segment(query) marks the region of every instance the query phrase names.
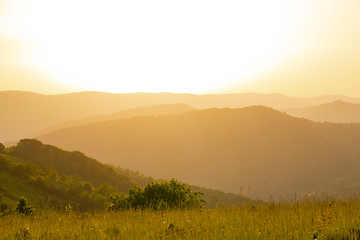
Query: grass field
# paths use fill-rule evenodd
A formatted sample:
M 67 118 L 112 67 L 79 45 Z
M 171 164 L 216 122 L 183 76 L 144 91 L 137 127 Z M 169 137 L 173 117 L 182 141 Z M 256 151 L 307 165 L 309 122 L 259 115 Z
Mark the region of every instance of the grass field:
M 313 202 L 309 201 L 295 204 L 265 204 L 256 206 L 246 205 L 242 207 L 194 210 L 175 210 L 154 212 L 150 211 L 129 211 L 93 213 L 38 212 L 30 216 L 26 216 L 15 213 L 7 214 L 0 217 L 0 233 L 1 239 L 360 239 L 360 202 L 355 200 L 348 200 L 344 201 L 321 201 Z

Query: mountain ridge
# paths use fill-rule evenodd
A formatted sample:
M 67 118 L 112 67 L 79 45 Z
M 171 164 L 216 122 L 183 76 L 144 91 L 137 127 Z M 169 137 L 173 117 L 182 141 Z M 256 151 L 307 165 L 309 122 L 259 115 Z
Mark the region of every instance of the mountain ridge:
M 118 119 L 129 118 L 139 116 L 165 115 L 172 114 L 180 114 L 189 111 L 196 110 L 195 109 L 186 104 L 180 103 L 176 103 L 174 104 L 168 104 L 158 105 L 143 107 L 133 108 L 115 112 L 107 115 L 97 115 L 79 119 L 70 120 L 43 130 L 37 133 L 32 134 L 31 137 L 35 137 L 41 135 L 60 129 L 86 125 L 94 123 L 113 120 Z
M 278 109 L 282 109 L 294 107 L 305 107 L 328 102 L 339 98 L 340 96 L 302 97 L 290 97 L 279 94 L 259 94 L 255 93 L 233 94 L 207 94 L 203 95 L 187 94 L 163 93 L 131 93 L 115 94 L 100 92 L 82 92 L 53 95 L 46 95 L 28 92 L 14 91 L 0 91 L 0 107 L 2 111 L 2 117 L 0 120 L 0 130 L 2 134 L 0 137 L 0 142 L 9 142 L 14 141 L 28 137 L 37 132 L 69 120 L 83 118 L 98 115 L 110 114 L 114 112 L 132 108 L 166 104 L 183 103 L 198 109 L 202 109 L 216 107 L 224 107 L 237 108 L 252 105 L 264 105 Z M 360 103 L 360 98 L 345 97 L 340 97 L 345 101 L 355 102 Z
M 166 179 L 172 177 L 197 185 L 235 192 L 242 187 L 252 186 L 251 197 L 262 197 L 291 195 L 295 192 L 301 192 L 306 184 L 318 192 L 332 185 L 337 179 L 355 171 L 358 167 L 356 151 L 360 153 L 358 142 L 360 134 L 360 124 L 324 124 L 294 117 L 264 106 L 254 106 L 239 109 L 209 109 L 192 111 L 180 115 L 151 117 L 138 117 L 130 119 L 115 120 L 67 129 L 62 129 L 38 138 L 44 142 L 48 142 L 66 149 L 77 149 L 101 161 L 140 171 L 147 175 Z
M 320 122 L 345 123 L 353 123 L 360 122 L 360 104 L 354 103 L 346 102 L 342 100 L 337 100 L 330 103 L 326 103 L 319 105 L 309 107 L 305 108 L 292 108 L 284 110 L 291 115 L 298 117 L 302 117 L 313 121 Z

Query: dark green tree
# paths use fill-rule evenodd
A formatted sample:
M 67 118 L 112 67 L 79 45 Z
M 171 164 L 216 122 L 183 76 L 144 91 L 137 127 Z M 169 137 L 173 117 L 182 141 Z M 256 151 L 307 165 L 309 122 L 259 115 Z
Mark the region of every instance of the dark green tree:
M 0 144 L 0 155 L 2 153 L 6 153 L 5 148 L 6 150 L 5 146 L 1 143 Z

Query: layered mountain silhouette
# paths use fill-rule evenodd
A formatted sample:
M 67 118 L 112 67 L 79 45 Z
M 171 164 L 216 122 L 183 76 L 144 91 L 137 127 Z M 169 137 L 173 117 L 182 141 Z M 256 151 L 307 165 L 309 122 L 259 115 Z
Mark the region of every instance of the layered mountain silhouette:
M 321 122 L 347 123 L 360 122 L 360 104 L 349 103 L 341 100 L 338 100 L 333 102 L 319 105 L 306 108 L 294 108 L 286 109 L 286 112 L 293 116 L 306 118 L 314 121 Z
M 51 127 L 33 135 L 33 136 L 37 136 L 41 135 L 60 129 L 79 126 L 100 122 L 134 117 L 139 116 L 153 116 L 173 114 L 179 114 L 194 110 L 195 109 L 185 104 L 179 103 L 177 104 L 169 104 L 152 106 L 136 108 L 120 111 L 111 114 L 105 115 L 98 115 L 85 118 L 67 121 L 61 124 Z
M 264 106 L 253 106 L 239 109 L 210 109 L 193 111 L 178 115 L 143 117 L 109 121 L 77 127 L 63 129 L 38 137 L 41 141 L 55 145 L 68 150 L 78 150 L 100 161 L 139 171 L 149 176 L 164 178 L 175 178 L 189 183 L 238 193 L 243 189 L 250 189 L 249 196 L 266 199 L 270 197 L 289 196 L 306 191 L 321 192 L 325 189 L 330 192 L 332 187 L 341 178 L 358 172 L 360 153 L 360 124 L 342 124 L 318 123 L 294 117 Z
M 324 96 L 308 98 L 290 97 L 278 94 L 257 94 L 253 93 L 235 94 L 211 94 L 201 95 L 185 94 L 163 93 L 146 93 L 114 94 L 98 92 L 85 92 L 54 95 L 45 95 L 27 92 L 13 91 L 4 91 L 0 93 L 0 106 L 1 110 L 0 127 L 0 142 L 9 142 L 32 136 L 36 133 L 71 120 L 91 117 L 97 115 L 107 115 L 119 111 L 135 108 L 158 105 L 183 103 L 188 105 L 197 109 L 202 109 L 216 107 L 221 108 L 225 107 L 232 108 L 237 108 L 252 105 L 264 105 L 278 109 L 282 109 L 300 107 L 307 107 L 341 99 L 349 102 L 360 103 L 360 99 L 341 96 Z

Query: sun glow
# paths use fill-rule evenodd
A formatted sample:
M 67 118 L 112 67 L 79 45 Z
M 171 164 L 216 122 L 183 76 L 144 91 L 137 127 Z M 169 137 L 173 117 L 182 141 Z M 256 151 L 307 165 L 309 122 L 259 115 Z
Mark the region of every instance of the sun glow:
M 299 48 L 299 37 L 294 29 L 300 28 L 302 21 L 300 17 L 301 6 L 297 6 L 289 1 L 130 1 L 43 1 L 29 1 L 15 12 L 9 18 L 16 35 L 23 37 L 32 43 L 32 50 L 22 57 L 24 62 L 51 75 L 58 81 L 71 87 L 83 90 L 92 90 L 112 92 L 159 92 L 163 91 L 201 93 L 211 91 L 244 81 L 273 67 L 297 52 Z

